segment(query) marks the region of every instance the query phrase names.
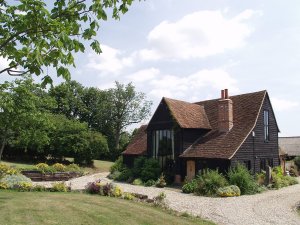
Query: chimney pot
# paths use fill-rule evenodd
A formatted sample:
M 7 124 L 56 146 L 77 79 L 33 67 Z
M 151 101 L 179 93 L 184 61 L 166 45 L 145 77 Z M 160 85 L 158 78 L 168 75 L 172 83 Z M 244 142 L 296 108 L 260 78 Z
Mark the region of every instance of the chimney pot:
M 228 93 L 228 89 L 225 89 L 225 99 L 228 99 L 229 98 Z
M 221 99 L 224 99 L 225 97 L 225 91 L 223 90 L 221 90 Z

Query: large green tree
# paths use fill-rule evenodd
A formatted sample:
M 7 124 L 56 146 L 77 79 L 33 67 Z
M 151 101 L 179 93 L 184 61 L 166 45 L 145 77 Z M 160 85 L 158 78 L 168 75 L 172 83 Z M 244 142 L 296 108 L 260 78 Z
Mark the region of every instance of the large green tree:
M 21 75 L 27 73 L 38 75 L 42 74 L 45 67 L 54 67 L 58 76 L 62 76 L 66 79 L 70 79 L 70 73 L 67 66 L 74 65 L 74 53 L 85 50 L 84 44 L 87 42 L 96 53 L 101 53 L 100 43 L 96 40 L 97 30 L 99 29 L 101 20 L 107 20 L 107 14 L 111 12 L 112 18 L 119 19 L 121 13 L 126 13 L 133 0 L 57 0 L 46 2 L 42 0 L 2 0 L 0 3 L 0 56 L 9 61 L 9 66 L 1 70 L 0 74 L 7 73 L 10 75 Z M 44 82 L 52 82 L 51 75 L 44 75 Z
M 108 90 L 110 98 L 108 104 L 110 105 L 107 109 L 110 115 L 109 123 L 113 130 L 114 134 L 115 142 L 114 149 L 119 155 L 120 147 L 120 140 L 122 132 L 124 132 L 127 127 L 133 124 L 139 123 L 150 115 L 150 111 L 152 102 L 147 100 L 145 94 L 141 92 L 137 92 L 134 86 L 130 83 L 126 85 L 116 82 L 116 86 Z
M 13 82 L 6 82 L 0 85 L 0 137 L 1 141 L 0 156 L 0 160 L 5 147 L 9 141 L 14 144 L 21 144 L 25 148 L 27 148 L 29 144 L 34 145 L 38 148 L 45 144 L 49 141 L 45 132 L 37 132 L 38 128 L 47 126 L 47 119 L 45 111 L 41 110 L 45 104 L 43 99 L 39 98 L 36 94 L 39 87 L 38 85 L 34 84 L 32 78 L 27 78 L 25 79 L 17 80 Z

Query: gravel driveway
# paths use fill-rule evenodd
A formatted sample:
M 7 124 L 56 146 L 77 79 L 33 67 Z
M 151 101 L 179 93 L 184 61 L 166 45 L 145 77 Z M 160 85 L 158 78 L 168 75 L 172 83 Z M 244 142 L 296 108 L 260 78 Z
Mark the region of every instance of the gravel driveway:
M 146 187 L 130 185 L 131 184 L 118 183 L 118 185 L 122 187 L 123 191 L 144 194 L 148 195 L 149 198 L 156 196 L 162 191 L 166 193 L 166 201 L 171 209 L 181 212 L 185 212 L 211 220 L 218 224 L 239 225 L 300 225 L 300 217 L 295 211 L 295 207 L 298 202 L 300 202 L 300 184 L 291 186 L 277 190 L 267 191 L 263 193 L 254 195 L 226 198 L 213 198 L 197 196 L 190 194 L 184 194 L 175 189 L 169 189 L 167 188 L 161 189 L 153 187 Z M 109 181 L 106 177 L 107 173 L 100 173 L 92 175 L 77 178 L 67 182 L 68 184 L 70 183 L 73 190 L 83 189 L 88 182 L 93 181 L 100 178 Z M 48 186 L 52 184 L 48 182 L 43 182 L 43 184 Z

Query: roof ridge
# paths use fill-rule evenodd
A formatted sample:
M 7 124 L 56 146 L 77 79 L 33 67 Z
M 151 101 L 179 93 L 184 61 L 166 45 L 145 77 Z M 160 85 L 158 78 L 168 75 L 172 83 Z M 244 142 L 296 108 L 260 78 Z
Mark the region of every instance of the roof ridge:
M 263 92 L 265 92 L 266 94 L 267 90 L 262 90 L 260 91 L 246 93 L 235 95 L 229 96 L 229 99 L 233 97 L 238 97 L 246 95 L 255 94 Z M 211 101 L 215 101 L 219 99 L 222 99 L 220 98 L 216 98 L 212 99 L 209 99 L 201 101 L 195 102 L 192 104 L 197 104 L 206 102 Z

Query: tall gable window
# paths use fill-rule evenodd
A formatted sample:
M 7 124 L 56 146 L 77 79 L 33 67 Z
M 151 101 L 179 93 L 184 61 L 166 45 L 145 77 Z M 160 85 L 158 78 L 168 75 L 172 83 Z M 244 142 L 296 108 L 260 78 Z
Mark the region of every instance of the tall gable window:
M 265 141 L 269 141 L 269 111 L 265 110 L 264 111 L 264 139 Z
M 152 134 L 152 154 L 153 158 L 159 159 L 160 165 L 161 163 L 162 169 L 166 164 L 167 159 L 174 160 L 174 134 L 173 130 L 154 130 Z

